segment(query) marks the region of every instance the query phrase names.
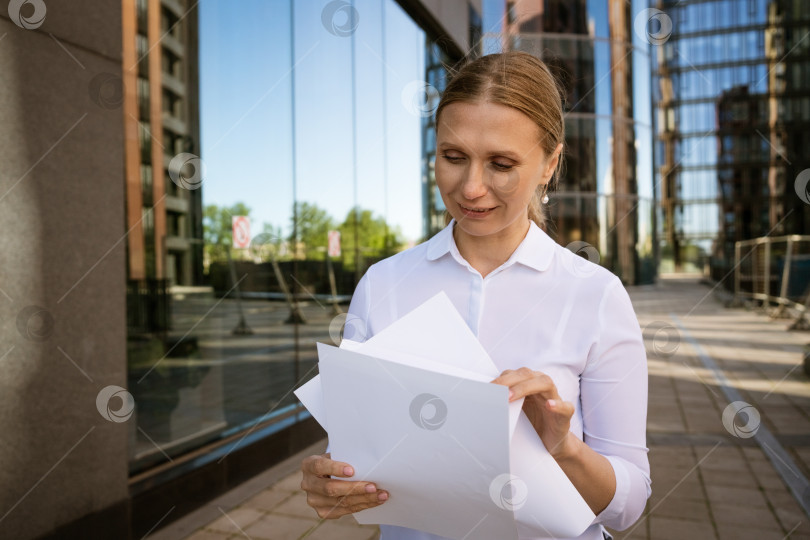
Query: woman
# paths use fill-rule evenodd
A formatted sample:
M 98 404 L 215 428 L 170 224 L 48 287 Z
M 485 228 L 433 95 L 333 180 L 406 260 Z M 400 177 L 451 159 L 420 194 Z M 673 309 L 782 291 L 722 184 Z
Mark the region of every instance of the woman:
M 462 68 L 447 86 L 436 112 L 437 137 L 436 182 L 449 216 L 447 226 L 428 241 L 371 266 L 356 289 L 348 312 L 364 322 L 367 339 L 443 289 L 503 373 L 492 382 L 510 387 L 510 401 L 526 397 L 523 409 L 546 447 L 597 517 L 580 539 L 600 539 L 608 536 L 602 525 L 623 530 L 638 520 L 651 493 L 645 431 L 647 396 L 646 357 L 640 329 L 627 294 L 617 277 L 556 244 L 543 230 L 543 205 L 547 200 L 546 191 L 560 168 L 564 137 L 564 121 L 560 91 L 546 65 L 528 53 L 512 52 L 483 56 Z M 304 459 L 302 487 L 308 494 L 308 502 L 322 518 L 334 518 L 382 504 L 396 494 L 377 489 L 373 482 L 351 482 L 352 465 L 331 460 L 329 453 Z M 438 539 L 434 535 L 401 527 L 381 526 L 383 540 Z

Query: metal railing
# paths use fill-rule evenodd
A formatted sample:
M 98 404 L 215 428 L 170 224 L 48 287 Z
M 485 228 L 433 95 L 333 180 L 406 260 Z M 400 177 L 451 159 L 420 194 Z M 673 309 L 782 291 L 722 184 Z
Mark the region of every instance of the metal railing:
M 810 324 L 806 317 L 810 308 L 810 235 L 791 235 L 776 237 L 765 237 L 735 242 L 735 260 L 734 303 L 742 306 L 747 299 L 757 308 L 763 309 L 773 318 L 794 318 L 789 330 L 810 330 Z

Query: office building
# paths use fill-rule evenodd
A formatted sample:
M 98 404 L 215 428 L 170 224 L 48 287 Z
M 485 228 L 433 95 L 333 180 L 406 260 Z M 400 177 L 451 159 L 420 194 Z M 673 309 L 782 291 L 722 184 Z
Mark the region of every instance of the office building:
M 646 2 L 614 0 L 598 2 L 549 0 L 485 1 L 483 22 L 485 53 L 514 49 L 530 52 L 547 63 L 563 85 L 566 122 L 565 169 L 549 201 L 550 223 L 547 232 L 563 245 L 570 245 L 581 254 L 613 271 L 627 284 L 651 283 L 656 277 L 654 210 L 655 190 L 652 167 L 652 129 L 650 93 L 650 43 L 634 32 L 634 15 L 647 6 Z
M 807 2 L 783 0 L 661 2 L 659 6 L 672 30 L 654 54 L 654 94 L 656 113 L 656 180 L 661 186 L 660 212 L 661 216 L 662 271 L 709 271 L 716 281 L 726 277 L 734 265 L 734 242 L 757 237 L 809 233 L 810 221 L 806 205 L 793 188 L 799 173 L 808 167 L 804 157 L 810 144 L 810 64 L 808 60 L 810 21 L 810 6 Z
M 454 63 L 477 48 L 481 3 L 458 0 L 239 2 L 148 0 L 62 5 L 32 1 L 0 13 L 0 159 L 4 165 L 0 188 L 3 281 L 0 286 L 1 343 L 0 428 L 13 436 L 0 449 L 0 536 L 12 538 L 142 538 L 325 435 L 291 392 L 314 374 L 316 343 L 337 341 L 356 278 L 374 261 L 425 238 L 424 180 L 431 143 L 425 129 L 425 80 L 440 81 L 443 62 Z M 249 227 L 250 248 L 232 245 L 232 219 Z M 186 154 L 183 162 L 201 165 L 174 182 L 171 161 Z
M 200 154 L 197 8 L 183 0 L 131 0 L 123 2 L 122 26 L 123 76 L 126 143 L 127 226 L 128 268 L 131 287 L 143 287 L 146 281 L 176 285 L 196 285 L 202 282 L 202 191 L 183 189 L 171 180 L 168 170 L 171 159 L 180 153 Z

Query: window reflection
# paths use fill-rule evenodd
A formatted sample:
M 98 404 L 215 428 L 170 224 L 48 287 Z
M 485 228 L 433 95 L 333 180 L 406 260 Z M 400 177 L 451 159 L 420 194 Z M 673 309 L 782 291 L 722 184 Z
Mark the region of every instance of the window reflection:
M 658 105 L 656 166 L 667 172 L 662 177 L 662 228 L 668 258 L 661 270 L 702 268 L 702 260 L 709 260 L 714 278 L 719 280 L 731 268 L 734 240 L 783 231 L 800 229 L 800 220 L 793 220 L 788 209 L 796 204 L 780 186 L 780 178 L 794 178 L 798 171 L 783 159 L 790 151 L 785 141 L 801 138 L 798 132 L 807 131 L 795 122 L 802 117 L 801 101 L 810 83 L 803 75 L 803 59 L 788 54 L 790 42 L 795 42 L 795 29 L 810 17 L 806 9 L 794 15 L 791 3 L 783 5 L 763 0 L 693 2 L 685 6 L 667 2 L 662 9 L 679 22 L 658 59 L 654 96 Z M 668 122 L 670 109 L 674 111 L 675 123 Z
M 425 209 L 422 177 L 434 139 L 424 137 L 434 95 L 423 81 L 440 88 L 447 60 L 395 1 L 354 1 L 353 8 L 364 24 L 352 26 L 355 19 L 324 20 L 323 3 L 244 1 L 236 11 L 229 3 L 206 0 L 187 8 L 175 1 L 165 0 L 154 13 L 144 0 L 132 16 L 140 68 L 132 110 L 138 136 L 127 149 L 132 168 L 128 169 L 129 279 L 127 288 L 129 389 L 136 401 L 136 421 L 130 424 L 131 471 L 136 472 L 245 429 L 306 418 L 291 390 L 315 374 L 316 342 L 340 342 L 341 320 L 356 284 L 369 265 L 424 239 L 434 214 Z M 165 38 L 147 31 L 154 17 Z M 159 66 L 159 78 L 149 66 Z

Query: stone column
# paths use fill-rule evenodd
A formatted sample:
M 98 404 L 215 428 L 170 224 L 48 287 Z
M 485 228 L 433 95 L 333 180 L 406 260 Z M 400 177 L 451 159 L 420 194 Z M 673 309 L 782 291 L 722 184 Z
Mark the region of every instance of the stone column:
M 128 537 L 128 468 L 126 416 L 132 405 L 124 391 L 108 390 L 97 407 L 99 392 L 111 385 L 126 387 L 124 164 L 123 144 L 121 2 L 12 0 L 0 4 L 0 434 L 0 537 L 21 539 L 42 536 L 93 516 L 118 524 L 121 530 L 105 527 L 114 537 Z

